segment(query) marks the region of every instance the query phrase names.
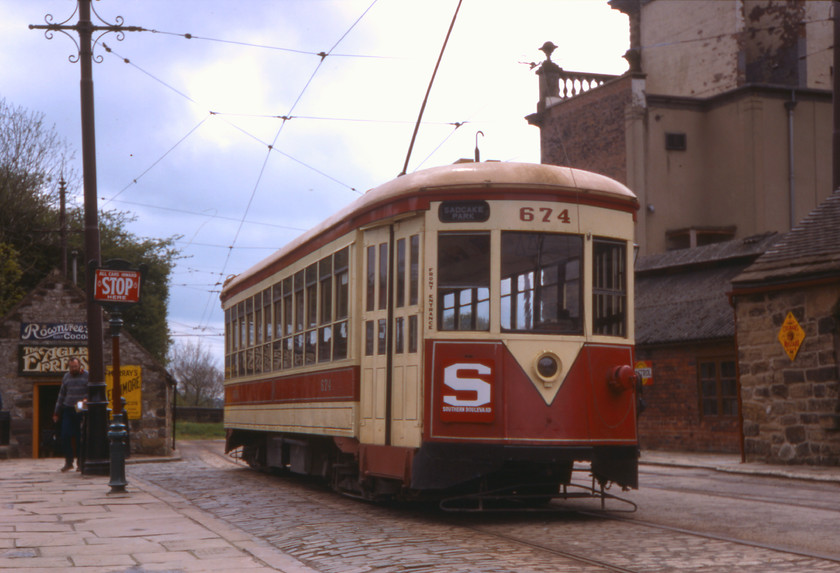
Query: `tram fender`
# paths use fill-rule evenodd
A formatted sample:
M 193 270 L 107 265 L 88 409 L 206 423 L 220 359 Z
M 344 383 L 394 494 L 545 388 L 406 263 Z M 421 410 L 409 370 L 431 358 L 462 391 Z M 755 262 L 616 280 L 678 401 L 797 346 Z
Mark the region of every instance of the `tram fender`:
M 359 466 L 361 477 L 380 477 L 398 480 L 403 483 L 407 483 L 411 475 L 412 461 L 415 448 L 381 445 L 361 444 L 359 450 Z
M 476 446 L 469 444 L 440 444 L 428 442 L 422 444 L 415 457 L 412 465 L 411 488 L 419 490 L 445 489 L 488 474 L 502 466 L 502 460 L 476 455 Z
M 591 466 L 593 476 L 601 483 L 614 482 L 624 489 L 630 488 L 638 490 L 638 467 L 639 449 L 634 446 L 603 446 L 594 448 Z

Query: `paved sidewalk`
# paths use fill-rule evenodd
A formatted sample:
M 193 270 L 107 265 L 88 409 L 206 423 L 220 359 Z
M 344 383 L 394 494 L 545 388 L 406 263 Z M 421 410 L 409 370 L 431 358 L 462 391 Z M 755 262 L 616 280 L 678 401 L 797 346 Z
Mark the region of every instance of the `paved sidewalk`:
M 77 567 L 87 572 L 140 573 L 148 571 L 189 572 L 215 571 L 309 573 L 314 571 L 264 542 L 197 509 L 182 498 L 132 476 L 128 465 L 126 493 L 110 494 L 109 476 L 84 476 L 76 472 L 60 473 L 61 459 L 16 459 L 0 461 L 0 569 L 3 573 L 63 570 Z
M 114 573 L 232 571 L 243 573 L 277 571 L 288 573 L 315 573 L 312 569 L 263 541 L 200 510 L 184 499 L 132 475 L 130 466 L 145 460 L 133 457 L 127 467 L 127 493 L 110 494 L 109 476 L 83 476 L 77 472 L 59 473 L 60 458 L 0 460 L 0 569 L 3 573 L 49 571 L 80 568 L 88 572 Z M 840 467 L 776 466 L 756 463 L 742 464 L 738 455 L 730 455 L 642 451 L 641 464 L 708 468 L 721 471 L 840 483 Z
M 789 479 L 840 483 L 840 466 L 772 465 L 758 462 L 742 463 L 738 454 L 688 453 L 643 450 L 640 459 L 640 465 L 661 465 L 679 467 L 700 467 L 722 472 L 756 475 Z

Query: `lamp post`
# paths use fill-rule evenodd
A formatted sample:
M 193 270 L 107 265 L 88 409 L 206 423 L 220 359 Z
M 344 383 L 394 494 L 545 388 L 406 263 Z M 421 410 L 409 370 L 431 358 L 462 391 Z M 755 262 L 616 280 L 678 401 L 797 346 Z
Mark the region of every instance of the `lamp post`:
M 111 395 L 113 406 L 111 422 L 107 436 L 110 441 L 110 493 L 123 493 L 127 484 L 125 477 L 125 467 L 127 428 L 127 419 L 123 414 L 121 379 L 121 368 L 119 336 L 123 323 L 121 315 L 124 306 L 140 303 L 142 282 L 147 268 L 143 264 L 137 269 L 133 269 L 128 261 L 113 259 L 106 262 L 104 267 L 92 268 L 90 276 L 93 289 L 93 301 L 105 307 L 109 311 L 112 342 L 112 391 Z
M 92 76 L 93 48 L 102 36 L 111 32 L 117 33 L 117 40 L 122 40 L 126 31 L 144 31 L 139 27 L 122 25 L 123 17 L 117 17 L 117 24 L 108 24 L 92 9 L 91 0 L 78 0 L 76 11 L 64 22 L 54 23 L 52 14 L 45 15 L 45 25 L 30 25 L 29 29 L 43 29 L 48 40 L 53 38 L 54 32 L 60 32 L 68 36 L 78 47 L 78 55 L 68 57 L 71 62 L 79 62 L 81 70 L 80 90 L 84 202 L 84 233 L 85 253 L 88 263 L 98 266 L 100 262 L 100 240 L 98 220 L 93 81 Z M 86 451 L 82 470 L 84 474 L 106 475 L 108 470 L 108 449 L 106 440 L 107 404 L 103 354 L 103 316 L 101 307 L 92 300 L 92 285 L 89 280 L 87 285 L 88 299 L 87 310 L 89 383 L 88 390 L 88 410 L 86 428 Z M 103 25 L 94 24 L 90 17 L 92 12 Z M 68 31 L 75 31 L 79 37 L 78 44 Z M 69 22 L 78 11 L 78 20 L 74 25 Z M 92 35 L 96 32 L 101 32 L 94 42 Z

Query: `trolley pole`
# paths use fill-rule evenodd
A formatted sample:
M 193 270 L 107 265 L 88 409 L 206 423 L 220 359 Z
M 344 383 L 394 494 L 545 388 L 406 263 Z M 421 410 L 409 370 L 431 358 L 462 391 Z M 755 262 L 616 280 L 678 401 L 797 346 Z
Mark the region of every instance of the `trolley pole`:
M 77 46 L 79 54 L 68 57 L 72 63 L 79 62 L 81 70 L 80 90 L 84 203 L 84 232 L 85 254 L 88 264 L 100 265 L 100 239 L 98 221 L 93 82 L 92 77 L 93 48 L 102 36 L 111 32 L 117 33 L 117 40 L 122 40 L 126 31 L 145 31 L 139 27 L 122 25 L 123 17 L 117 17 L 117 24 L 108 24 L 92 9 L 91 0 L 78 0 L 76 9 L 66 21 L 54 23 L 52 14 L 45 15 L 45 25 L 29 25 L 29 29 L 43 29 L 47 39 L 52 39 L 56 31 L 68 36 Z M 86 437 L 86 450 L 82 470 L 82 474 L 108 475 L 108 446 L 106 438 L 106 429 L 108 421 L 103 351 L 103 315 L 101 307 L 92 300 L 93 286 L 89 280 L 87 286 L 88 369 L 89 374 L 87 422 L 85 427 Z M 103 25 L 95 25 L 91 19 L 92 12 Z M 78 11 L 78 20 L 74 25 L 68 23 Z M 78 44 L 68 32 L 77 32 L 79 39 Z M 96 32 L 101 32 L 94 42 L 92 35 Z M 101 63 L 101 55 L 96 61 Z

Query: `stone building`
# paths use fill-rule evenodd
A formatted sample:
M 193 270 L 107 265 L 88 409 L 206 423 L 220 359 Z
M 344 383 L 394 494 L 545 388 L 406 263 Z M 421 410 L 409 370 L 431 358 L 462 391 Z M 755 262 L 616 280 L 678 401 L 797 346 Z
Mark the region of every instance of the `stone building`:
M 625 56 L 631 67 L 620 77 L 564 70 L 551 59 L 552 45 L 543 46 L 548 58 L 538 69 L 540 92 L 536 112 L 526 119 L 540 128 L 542 162 L 588 169 L 616 178 L 636 192 L 641 204 L 636 234 L 641 255 L 775 232 L 786 232 L 831 193 L 831 136 L 832 114 L 831 74 L 833 37 L 829 0 L 699 0 L 609 0 L 611 6 L 629 16 L 630 49 Z
M 55 270 L 6 315 L 0 319 L 0 389 L 4 409 L 10 413 L 12 446 L 20 457 L 51 455 L 44 440 L 54 428 L 52 416 L 62 377 L 67 370 L 67 363 L 71 355 L 78 355 L 86 367 L 87 359 L 86 294 Z M 154 455 L 170 455 L 172 450 L 172 421 L 173 381 L 164 368 L 123 329 L 120 338 L 121 387 L 129 420 L 131 452 Z M 110 373 L 111 342 L 104 345 L 106 374 Z
M 735 308 L 746 459 L 772 462 L 840 465 L 840 191 L 836 191 L 777 244 L 732 281 Z

